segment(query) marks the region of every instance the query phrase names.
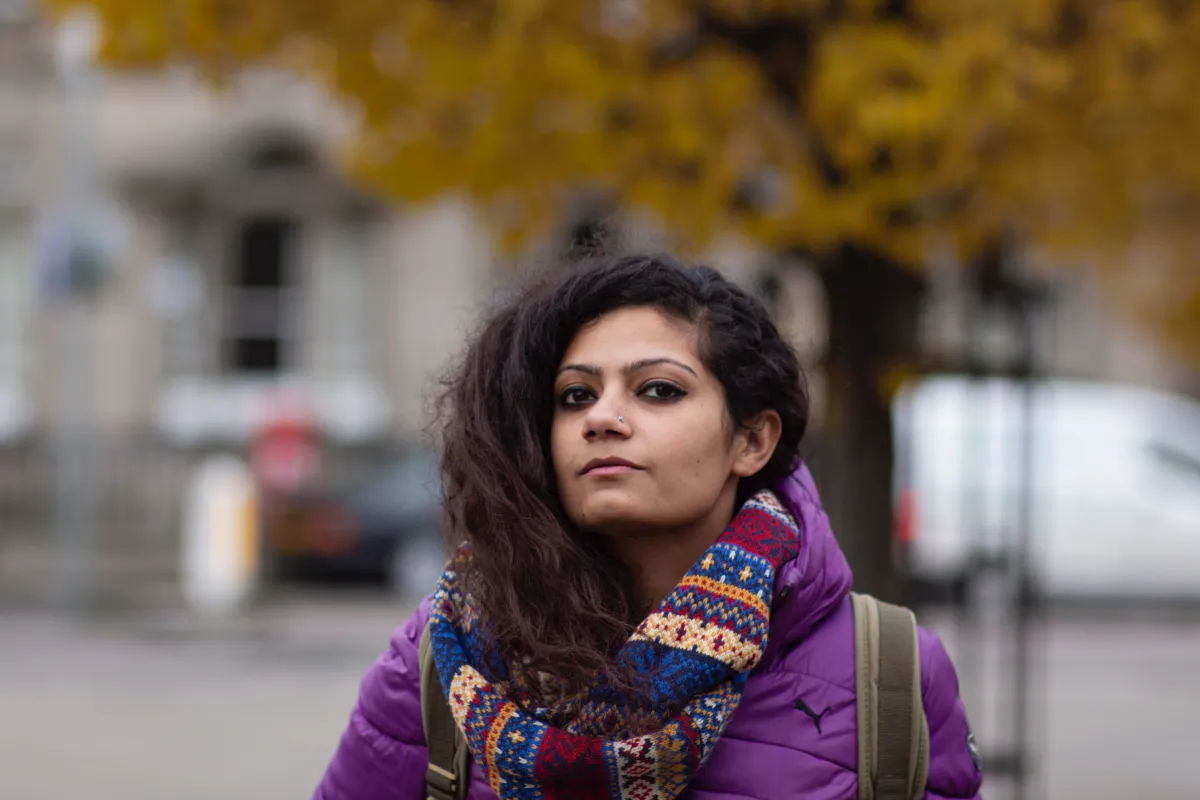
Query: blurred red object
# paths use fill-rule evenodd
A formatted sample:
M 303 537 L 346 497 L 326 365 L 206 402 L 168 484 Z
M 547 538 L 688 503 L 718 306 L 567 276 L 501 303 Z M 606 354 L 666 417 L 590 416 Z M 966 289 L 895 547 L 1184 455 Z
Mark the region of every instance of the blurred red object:
M 900 493 L 896 503 L 894 535 L 897 542 L 907 545 L 913 543 L 916 539 L 918 534 L 917 519 L 917 502 L 916 493 L 911 489 L 905 489 Z
M 256 434 L 250 448 L 250 462 L 253 474 L 266 495 L 290 495 L 315 486 L 319 478 L 320 464 L 316 423 L 304 404 L 292 394 L 282 393 L 273 398 L 265 422 Z

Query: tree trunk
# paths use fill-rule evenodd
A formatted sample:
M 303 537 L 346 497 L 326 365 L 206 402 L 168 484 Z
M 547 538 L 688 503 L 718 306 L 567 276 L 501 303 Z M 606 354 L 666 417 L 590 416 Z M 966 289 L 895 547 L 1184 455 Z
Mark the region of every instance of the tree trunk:
M 897 600 L 902 592 L 894 567 L 892 551 L 894 446 L 890 396 L 885 377 L 890 366 L 915 360 L 917 313 L 923 282 L 891 261 L 853 246 L 844 246 L 821 270 L 829 311 L 829 350 L 827 358 L 828 411 L 821 437 L 823 444 L 823 492 L 834 529 L 855 574 L 855 589 L 884 599 Z

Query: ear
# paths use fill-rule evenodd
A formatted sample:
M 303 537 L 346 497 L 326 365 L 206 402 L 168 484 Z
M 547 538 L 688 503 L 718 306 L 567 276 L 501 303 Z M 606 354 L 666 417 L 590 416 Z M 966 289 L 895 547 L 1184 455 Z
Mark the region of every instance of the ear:
M 768 462 L 774 453 L 782 432 L 782 423 L 779 413 L 772 409 L 767 409 L 749 418 L 736 430 L 733 445 L 733 462 L 731 466 L 732 473 L 741 478 L 749 477 L 759 472 Z

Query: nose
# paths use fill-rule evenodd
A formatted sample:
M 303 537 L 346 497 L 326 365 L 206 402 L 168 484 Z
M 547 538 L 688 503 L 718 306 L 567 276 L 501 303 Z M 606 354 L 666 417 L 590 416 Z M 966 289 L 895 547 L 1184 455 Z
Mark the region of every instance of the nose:
M 616 402 L 601 397 L 589 408 L 585 417 L 585 425 L 584 434 L 585 438 L 592 439 L 608 435 L 627 436 L 629 432 L 629 426 Z

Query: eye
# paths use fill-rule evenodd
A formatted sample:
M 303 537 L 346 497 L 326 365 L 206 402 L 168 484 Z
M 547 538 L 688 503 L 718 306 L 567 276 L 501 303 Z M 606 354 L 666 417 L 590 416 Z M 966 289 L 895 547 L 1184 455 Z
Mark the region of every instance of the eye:
M 660 380 L 651 382 L 642 387 L 640 394 L 649 399 L 660 402 L 674 401 L 686 396 L 687 392 L 669 382 Z
M 593 399 L 594 395 L 590 389 L 584 386 L 574 385 L 566 388 L 559 394 L 558 401 L 560 405 L 565 408 L 570 408 L 579 406 Z

